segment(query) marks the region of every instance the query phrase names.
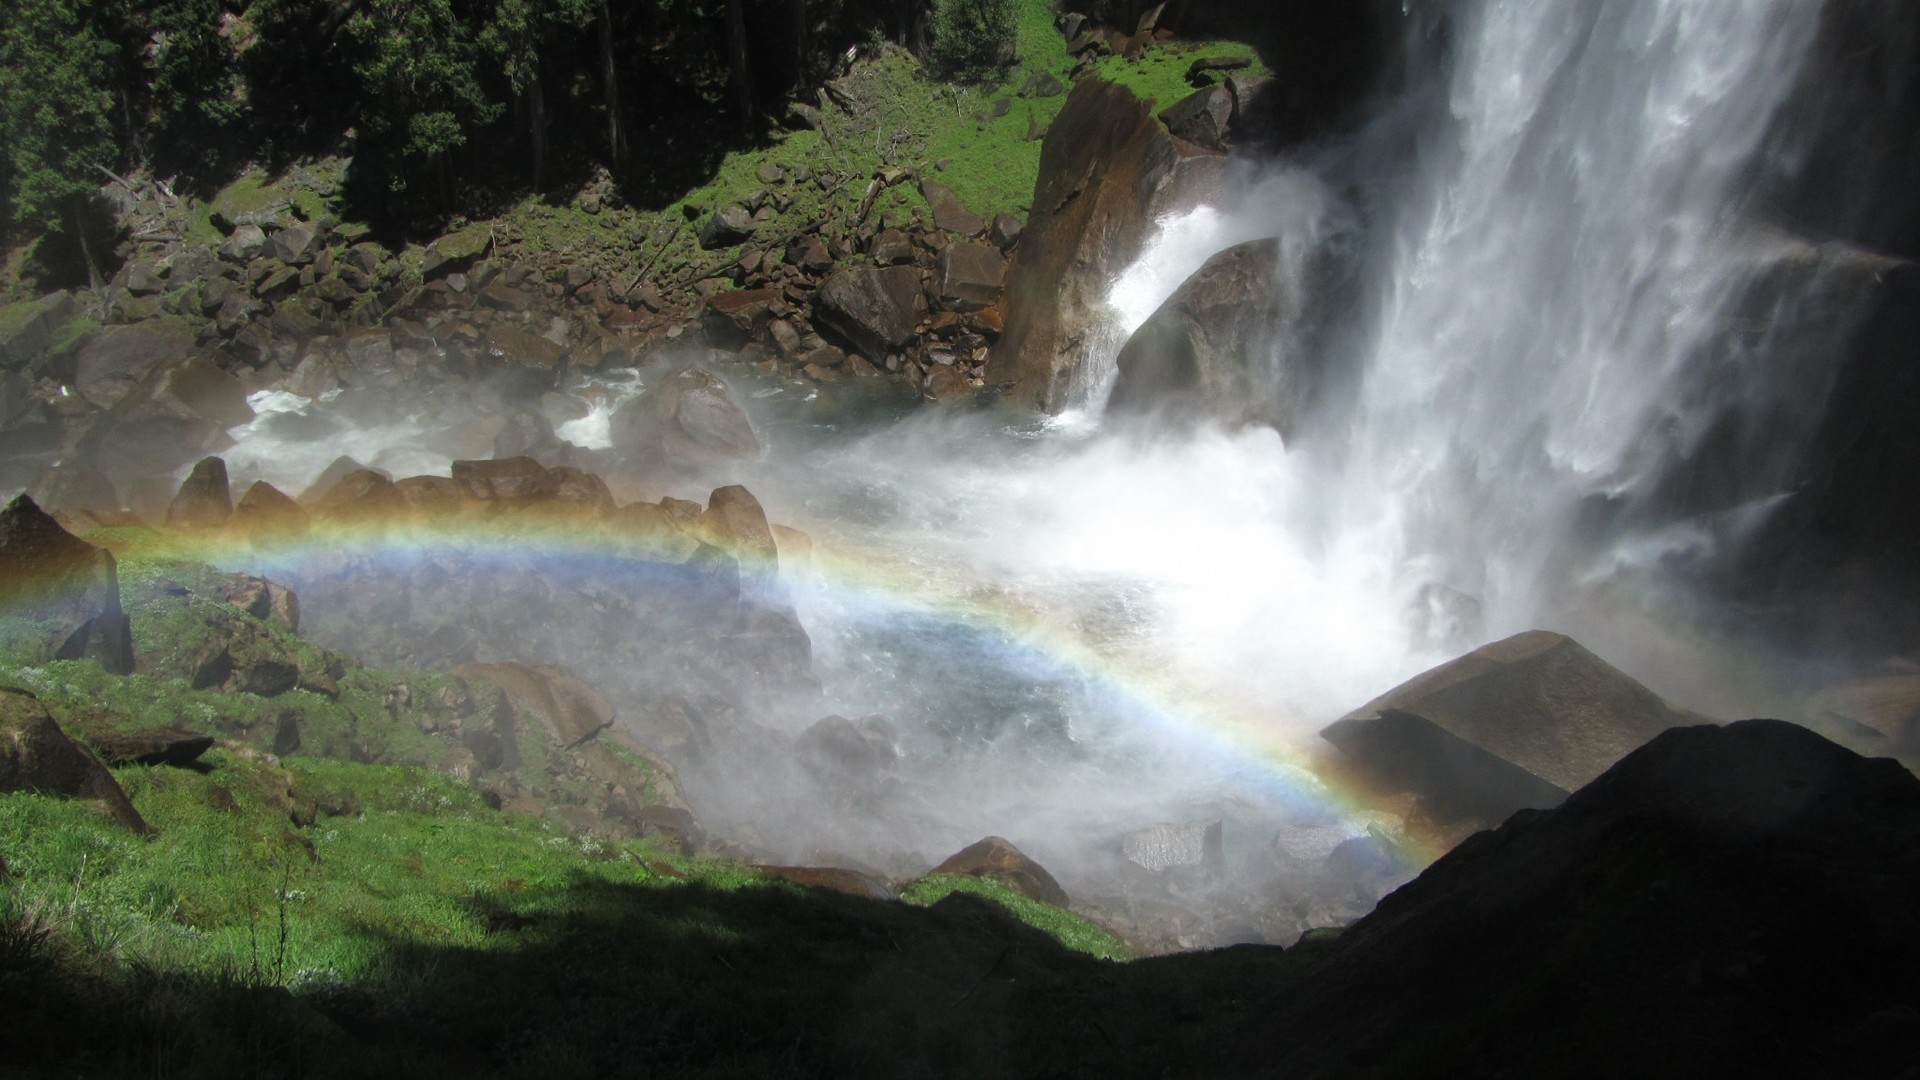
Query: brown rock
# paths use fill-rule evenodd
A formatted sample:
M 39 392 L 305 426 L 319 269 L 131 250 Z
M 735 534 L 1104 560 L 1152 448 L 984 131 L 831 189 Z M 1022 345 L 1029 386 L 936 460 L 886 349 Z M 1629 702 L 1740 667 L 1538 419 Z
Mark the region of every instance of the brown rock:
M 464 487 L 469 495 L 476 499 L 527 502 L 548 498 L 558 490 L 559 478 L 532 457 L 519 456 L 492 460 L 459 460 L 452 463 L 450 469 L 452 480 Z
M 738 562 L 743 573 L 775 574 L 779 567 L 777 546 L 763 509 L 757 500 L 744 486 L 732 485 L 716 489 L 710 494 L 708 507 L 695 523 L 695 535 L 733 556 Z
M 716 293 L 707 300 L 702 319 L 702 328 L 711 347 L 736 352 L 750 340 L 759 337 L 772 319 L 775 306 L 780 302 L 780 292 L 775 288 L 733 290 Z
M 347 474 L 313 502 L 314 515 L 346 522 L 367 522 L 403 520 L 410 515 L 411 507 L 407 499 L 384 473 L 369 469 L 360 469 Z
M 634 554 L 652 560 L 679 563 L 691 556 L 700 547 L 700 542 L 681 528 L 681 521 L 658 504 L 635 503 L 614 510 L 607 516 L 607 528 Z
M 934 222 L 937 228 L 969 238 L 977 236 L 984 231 L 987 223 L 967 209 L 950 189 L 930 179 L 923 179 L 920 184 L 920 191 L 932 210 Z
M 110 552 L 86 543 L 66 532 L 23 493 L 0 511 L 0 611 L 33 634 L 39 659 L 95 659 L 109 672 L 128 675 L 135 667 L 130 627 L 121 605 L 115 560 Z
M 940 254 L 937 261 L 936 286 L 942 306 L 959 311 L 975 311 L 991 306 L 999 300 L 1007 268 L 1006 260 L 996 248 L 985 244 L 964 242 L 948 245 Z
M 234 574 L 220 588 L 220 595 L 228 602 L 255 618 L 276 624 L 291 632 L 297 633 L 299 628 L 299 604 L 297 595 L 290 588 L 265 578 L 242 574 Z
M 549 665 L 533 666 L 512 662 L 464 664 L 452 670 L 455 676 L 491 683 L 505 693 L 516 709 L 536 716 L 556 741 L 566 748 L 585 742 L 613 723 L 616 711 L 604 699 L 562 667 Z
M 486 503 L 472 494 L 467 485 L 450 477 L 424 475 L 405 478 L 395 482 L 395 487 L 411 507 L 423 517 L 433 520 L 449 520 L 469 514 L 480 515 L 488 511 Z
M 841 868 L 762 865 L 756 864 L 752 868 L 766 875 L 803 887 L 820 888 L 864 898 L 896 901 L 897 896 L 883 879 L 856 871 Z
M 935 874 L 963 874 L 994 879 L 1033 899 L 1064 908 L 1069 906 L 1071 900 L 1050 873 L 1023 853 L 1009 841 L 996 836 L 989 836 L 963 849 L 944 861 L 931 872 Z
M 832 328 L 867 355 L 882 355 L 911 343 L 924 304 L 919 271 L 910 265 L 881 268 L 843 268 L 827 276 L 815 297 L 817 323 Z
M 310 527 L 309 515 L 297 502 L 266 481 L 255 481 L 234 507 L 233 523 L 259 538 L 281 535 L 290 536 L 304 534 Z
M 168 507 L 166 519 L 167 526 L 179 528 L 213 528 L 225 525 L 233 514 L 226 466 L 224 460 L 214 455 L 200 460 L 185 479 Z
M 68 738 L 34 695 L 14 689 L 0 688 L 0 793 L 21 791 L 98 801 L 111 819 L 143 835 L 151 831 L 107 768 L 88 749 Z

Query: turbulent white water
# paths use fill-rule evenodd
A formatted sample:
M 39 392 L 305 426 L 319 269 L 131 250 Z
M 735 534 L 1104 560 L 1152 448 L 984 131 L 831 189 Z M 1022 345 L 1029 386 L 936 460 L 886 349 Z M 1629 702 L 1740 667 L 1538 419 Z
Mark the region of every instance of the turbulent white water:
M 1096 367 L 1211 253 L 1252 238 L 1279 237 L 1289 267 L 1332 247 L 1355 276 L 1356 304 L 1328 336 L 1333 384 L 1292 446 L 1267 429 L 1103 433 L 1098 417 L 1111 369 L 1088 377 L 1089 400 L 1049 425 L 938 411 L 856 437 L 769 418 L 805 384 L 741 395 L 768 434 L 769 455 L 715 479 L 748 484 L 775 520 L 809 529 L 832 559 L 790 576 L 826 693 L 811 713 L 888 714 L 924 763 L 911 779 L 933 825 L 837 820 L 803 803 L 781 813 L 782 843 L 869 856 L 913 845 L 932 859 L 989 831 L 1016 838 L 1079 890 L 1101 890 L 1118 832 L 1164 820 L 1227 817 L 1229 858 L 1312 858 L 1368 822 L 1287 820 L 1268 772 L 1215 721 L 1248 718 L 1309 748 L 1319 727 L 1413 673 L 1483 641 L 1535 626 L 1561 627 L 1684 703 L 1714 709 L 1725 687 L 1684 626 L 1653 632 L 1674 569 L 1706 557 L 1773 494 L 1827 387 L 1786 343 L 1825 307 L 1819 272 L 1782 275 L 1810 250 L 1768 234 L 1742 216 L 1747 190 L 1815 32 L 1817 4 L 1652 0 L 1543 2 L 1453 3 L 1415 21 L 1415 58 L 1404 94 L 1351 140 L 1249 171 L 1222 202 L 1166 221 L 1138 263 L 1112 285 L 1112 329 Z M 317 434 L 294 423 L 312 404 L 286 395 L 255 401 L 263 414 L 230 457 L 237 477 L 264 476 L 296 491 L 338 452 L 444 473 L 421 415 Z M 585 408 L 556 431 L 580 447 L 606 446 L 610 410 L 639 386 L 577 386 Z M 1739 464 L 1737 479 L 1684 499 L 1669 497 L 1678 477 L 1713 453 Z M 1161 707 L 1143 710 L 1128 689 L 1151 684 Z M 1289 362 L 1280 337 L 1269 361 Z

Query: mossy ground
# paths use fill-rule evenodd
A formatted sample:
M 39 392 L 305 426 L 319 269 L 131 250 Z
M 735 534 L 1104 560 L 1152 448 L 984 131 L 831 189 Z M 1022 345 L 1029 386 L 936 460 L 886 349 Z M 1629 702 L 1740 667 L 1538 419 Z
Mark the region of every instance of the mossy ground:
M 1080 917 L 971 878 L 933 877 L 910 886 L 907 905 L 853 899 L 779 883 L 736 861 L 685 855 L 668 842 L 576 836 L 554 820 L 498 808 L 480 787 L 435 768 L 443 749 L 392 697 L 405 684 L 416 702 L 477 690 L 443 675 L 352 667 L 334 698 L 298 689 L 270 698 L 203 688 L 154 672 L 112 677 L 91 661 L 24 662 L 0 658 L 0 684 L 31 690 L 78 739 L 183 726 L 221 737 L 194 768 L 127 766 L 114 771 L 154 834 L 146 839 L 121 830 L 87 805 L 23 792 L 0 795 L 0 1004 L 16 1021 L 0 1039 L 0 1057 L 110 1070 L 133 1067 L 197 1076 L 277 1070 L 291 1075 L 364 1075 L 369 1046 L 428 1075 L 461 1075 L 474 1045 L 511 1060 L 505 1075 L 559 1075 L 608 1065 L 605 1047 L 581 1048 L 616 1031 L 636 1044 L 620 1051 L 667 1069 L 715 1076 L 822 1059 L 886 1062 L 927 1048 L 899 1038 L 900 1024 L 927 1024 L 917 1011 L 978 997 L 963 1013 L 997 1010 L 1016 976 L 1077 996 L 1089 958 L 1126 958 L 1126 946 Z M 215 599 L 221 573 L 168 552 L 155 534 L 127 533 L 114 538 L 138 649 L 157 661 L 191 652 L 238 610 Z M 561 799 L 568 779 L 546 762 L 560 753 L 538 731 L 522 726 L 520 771 L 533 791 Z M 287 757 L 266 752 L 277 723 L 295 716 L 303 743 Z M 795 1049 L 793 1031 L 853 1023 L 831 1046 Z M 294 635 L 261 623 L 273 649 L 317 651 Z M 781 1018 L 742 1036 L 742 1017 Z M 630 1032 L 636 1012 L 658 1021 Z M 1026 1039 L 1016 1024 L 995 1038 Z M 629 752 L 639 774 L 652 763 Z

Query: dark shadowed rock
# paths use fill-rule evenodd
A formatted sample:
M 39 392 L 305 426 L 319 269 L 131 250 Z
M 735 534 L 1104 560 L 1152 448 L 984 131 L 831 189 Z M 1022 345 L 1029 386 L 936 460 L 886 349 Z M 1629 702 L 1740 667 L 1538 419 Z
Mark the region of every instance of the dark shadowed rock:
M 869 253 L 876 263 L 882 266 L 889 266 L 911 262 L 913 257 L 913 249 L 912 242 L 905 232 L 899 229 L 885 229 L 875 236 L 869 248 Z
M 1791 724 L 1756 719 L 1722 727 L 1685 727 L 1662 732 L 1552 810 L 1520 812 L 1498 829 L 1472 837 L 1393 894 L 1309 962 L 1309 969 L 1240 1028 L 1237 1066 L 1216 1075 L 1357 1076 L 1906 1076 L 1914 1063 L 1911 1033 L 1920 997 L 1912 976 L 1920 950 L 1920 780 L 1888 759 L 1865 759 Z
M 1072 404 L 1083 391 L 1081 371 L 1096 324 L 1105 317 L 1106 293 L 1114 277 L 1137 258 L 1157 216 L 1190 206 L 1213 190 L 1226 158 L 1171 136 L 1151 115 L 1149 106 L 1127 89 L 1095 78 L 1077 82 L 1043 144 L 1033 208 L 1006 278 L 1007 306 L 1004 330 L 991 355 L 986 381 L 1010 388 L 1014 402 L 1055 412 Z
M 135 764 L 184 768 L 193 765 L 214 743 L 214 737 L 181 728 L 160 728 L 132 734 L 100 734 L 88 740 L 104 764 L 113 767 Z
M 1323 730 L 1321 735 L 1366 766 L 1449 807 L 1499 820 L 1518 808 L 1552 806 L 1663 730 L 1701 718 L 1675 708 L 1568 637 L 1545 631 L 1529 631 L 1485 646 L 1409 680 Z
M 689 368 L 664 379 L 618 409 L 609 420 L 612 447 L 623 454 L 648 456 L 658 454 L 683 461 L 712 457 L 750 458 L 759 456 L 762 446 L 746 414 L 734 400 L 725 381 L 703 368 Z
M 549 665 L 534 666 L 511 662 L 460 665 L 451 672 L 456 676 L 490 683 L 504 692 L 517 710 L 536 716 L 560 745 L 570 747 L 586 742 L 614 722 L 615 710 L 603 698 L 563 668 Z
M 884 879 L 857 871 L 832 867 L 779 866 L 755 864 L 753 869 L 774 878 L 807 888 L 819 888 L 863 898 L 885 900 L 899 899 Z
M 218 457 L 208 457 L 200 460 L 185 479 L 168 507 L 166 522 L 169 527 L 210 528 L 226 525 L 233 512 L 225 461 Z
M 941 251 L 937 261 L 936 286 L 942 305 L 950 310 L 975 311 L 991 306 L 999 300 L 1006 272 L 1006 260 L 995 247 L 986 244 L 962 242 L 949 245 Z
M 1212 86 L 1198 91 L 1160 113 L 1159 118 L 1173 135 L 1190 142 L 1215 150 L 1224 150 L 1229 125 L 1234 107 L 1234 96 L 1225 86 Z
M 480 224 L 438 238 L 430 244 L 422 259 L 421 272 L 423 277 L 443 276 L 464 269 L 469 266 L 492 246 L 492 236 L 488 227 Z
M 1135 331 L 1117 357 L 1118 376 L 1108 402 L 1109 415 L 1162 415 L 1188 422 L 1209 419 L 1229 425 L 1266 424 L 1291 439 L 1323 382 L 1321 336 L 1330 289 L 1328 269 L 1309 270 L 1302 282 L 1282 274 L 1279 241 L 1263 240 L 1238 245 L 1214 255 Z
M 34 695 L 14 689 L 0 688 L 0 792 L 27 792 L 97 801 L 112 820 L 141 834 L 151 831 L 113 776 L 89 750 L 68 738 Z
M 944 861 L 931 872 L 935 874 L 965 874 L 998 880 L 1030 898 L 1065 908 L 1071 900 L 1048 871 L 1025 855 L 1009 841 L 996 836 L 989 836 L 963 849 Z
M 128 675 L 135 667 L 130 627 L 121 605 L 115 560 L 111 553 L 71 536 L 24 494 L 16 497 L 0 514 L 0 609 L 41 659 L 95 659 L 109 672 Z
M 868 356 L 880 357 L 913 341 L 914 330 L 924 306 L 919 271 L 911 266 L 902 265 L 879 268 L 850 268 L 838 270 L 824 280 L 815 298 L 817 321 L 842 335 L 849 343 Z

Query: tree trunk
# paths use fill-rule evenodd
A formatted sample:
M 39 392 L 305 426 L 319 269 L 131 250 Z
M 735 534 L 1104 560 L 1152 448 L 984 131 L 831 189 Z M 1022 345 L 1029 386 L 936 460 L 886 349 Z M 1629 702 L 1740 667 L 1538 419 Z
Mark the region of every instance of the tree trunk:
M 621 104 L 613 44 L 613 24 L 607 0 L 599 0 L 600 47 L 604 101 L 608 120 L 610 167 L 614 173 L 619 174 L 627 152 L 625 131 L 621 119 Z
M 728 0 L 729 55 L 734 93 L 743 135 L 751 135 L 754 115 L 754 96 L 751 81 L 743 0 Z
M 808 40 L 809 32 L 807 13 L 807 0 L 789 0 L 789 11 L 793 49 L 792 58 L 792 83 L 795 90 L 803 89 L 809 81 L 808 60 L 810 49 Z
M 545 169 L 547 153 L 547 121 L 540 77 L 537 67 L 527 90 L 529 142 L 532 170 L 532 183 L 535 193 L 544 192 Z

